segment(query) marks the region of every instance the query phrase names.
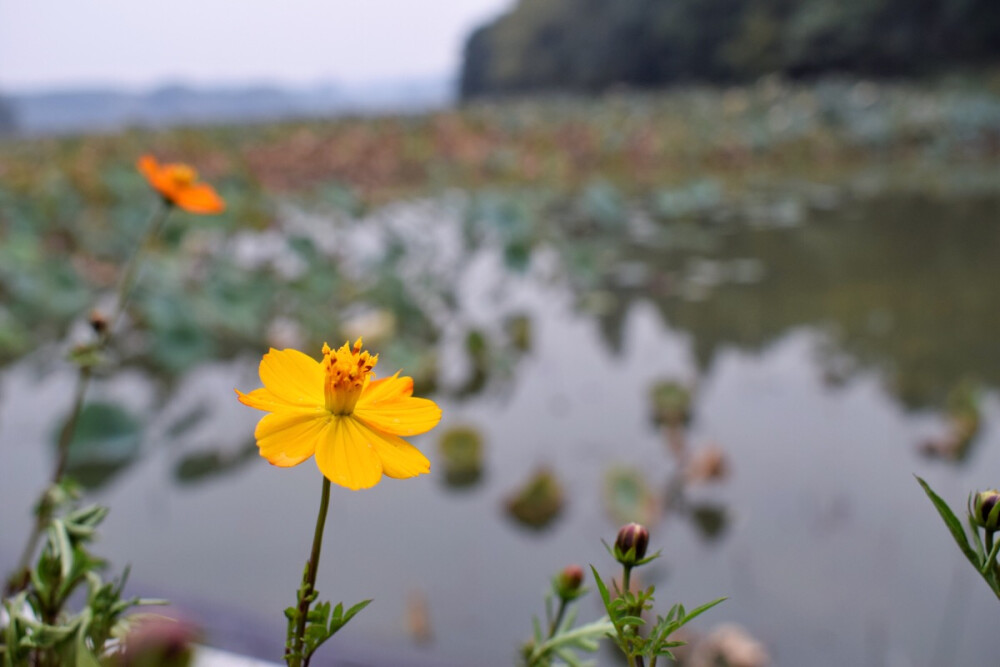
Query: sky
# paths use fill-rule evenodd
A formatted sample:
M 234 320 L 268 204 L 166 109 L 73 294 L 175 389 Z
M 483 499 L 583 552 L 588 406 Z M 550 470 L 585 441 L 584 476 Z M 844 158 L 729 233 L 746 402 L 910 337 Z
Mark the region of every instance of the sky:
M 446 77 L 457 75 L 464 39 L 473 28 L 513 5 L 514 0 L 171 0 L 165 3 L 136 0 L 0 0 L 0 91 L 23 92 L 96 86 L 143 89 L 166 83 L 202 85 L 269 83 L 306 86 L 322 82 L 358 83 Z

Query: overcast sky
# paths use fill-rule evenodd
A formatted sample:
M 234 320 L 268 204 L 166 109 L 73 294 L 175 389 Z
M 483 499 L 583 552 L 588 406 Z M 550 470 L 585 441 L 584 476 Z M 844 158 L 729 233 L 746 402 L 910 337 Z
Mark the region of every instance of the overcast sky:
M 12 92 L 106 84 L 140 89 L 166 82 L 205 84 L 265 82 L 309 85 L 320 81 L 363 82 L 455 75 L 458 69 L 463 40 L 472 28 L 514 4 L 514 0 L 175 0 L 152 2 L 144 0 L 0 0 L 0 90 Z

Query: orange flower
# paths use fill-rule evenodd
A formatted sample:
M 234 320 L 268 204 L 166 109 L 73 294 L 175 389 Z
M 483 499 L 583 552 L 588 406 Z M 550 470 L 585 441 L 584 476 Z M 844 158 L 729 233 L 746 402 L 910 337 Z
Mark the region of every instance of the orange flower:
M 198 182 L 197 171 L 184 163 L 173 163 L 160 165 L 156 159 L 148 154 L 139 159 L 137 166 L 152 188 L 156 191 L 170 204 L 175 205 L 188 212 L 198 214 L 212 214 L 222 212 L 225 208 L 225 202 L 210 185 Z

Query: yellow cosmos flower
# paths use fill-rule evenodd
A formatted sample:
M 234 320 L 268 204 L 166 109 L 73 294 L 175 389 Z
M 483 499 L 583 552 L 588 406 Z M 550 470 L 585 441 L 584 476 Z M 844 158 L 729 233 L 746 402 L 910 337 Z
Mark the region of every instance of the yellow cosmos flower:
M 263 356 L 259 369 L 263 387 L 246 394 L 236 390 L 240 401 L 245 405 L 268 412 L 257 425 L 255 435 L 261 455 L 274 465 L 284 467 L 297 465 L 314 455 L 319 469 L 331 482 L 353 490 L 372 487 L 379 482 L 383 474 L 393 478 L 407 478 L 429 472 L 430 462 L 421 452 L 400 437 L 420 434 L 432 429 L 440 421 L 441 411 L 433 401 L 412 396 L 413 378 L 396 375 L 376 380 L 372 371 L 379 357 L 363 350 L 360 337 L 352 347 L 348 342 L 335 351 L 323 344 L 323 361 L 317 361 L 296 349 L 271 350 Z

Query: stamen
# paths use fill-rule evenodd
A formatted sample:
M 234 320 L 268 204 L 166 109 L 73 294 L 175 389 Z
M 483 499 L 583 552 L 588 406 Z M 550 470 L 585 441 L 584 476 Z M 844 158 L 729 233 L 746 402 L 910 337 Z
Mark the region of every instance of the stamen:
M 190 166 L 182 164 L 172 164 L 165 167 L 168 171 L 170 178 L 176 186 L 183 187 L 191 185 L 197 181 L 197 172 Z
M 378 357 L 362 350 L 362 341 L 359 337 L 352 347 L 348 341 L 342 347 L 335 351 L 325 344 L 323 348 L 325 377 L 324 390 L 326 407 L 332 414 L 343 415 L 351 414 L 367 382 L 373 374 L 372 370 L 377 362 Z

